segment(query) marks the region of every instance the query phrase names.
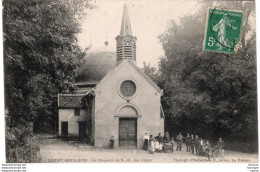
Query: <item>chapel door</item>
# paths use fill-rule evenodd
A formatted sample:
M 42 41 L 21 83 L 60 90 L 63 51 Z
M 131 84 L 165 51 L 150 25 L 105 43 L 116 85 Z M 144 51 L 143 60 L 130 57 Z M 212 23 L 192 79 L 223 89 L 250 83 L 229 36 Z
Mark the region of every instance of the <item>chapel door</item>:
M 129 119 L 122 118 L 119 122 L 119 146 L 125 148 L 136 148 L 137 142 L 137 123 L 136 119 Z
M 61 136 L 63 137 L 67 137 L 68 135 L 68 122 L 61 122 Z

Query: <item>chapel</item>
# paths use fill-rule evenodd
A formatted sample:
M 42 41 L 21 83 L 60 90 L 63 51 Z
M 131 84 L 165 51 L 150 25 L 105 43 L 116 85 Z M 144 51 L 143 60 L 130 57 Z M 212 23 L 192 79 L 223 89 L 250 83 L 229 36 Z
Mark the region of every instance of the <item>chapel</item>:
M 108 148 L 111 136 L 113 136 L 115 141 L 115 147 L 126 148 L 141 148 L 143 144 L 143 137 L 145 133 L 156 136 L 160 133 L 164 134 L 164 116 L 161 104 L 161 96 L 163 96 L 163 92 L 136 64 L 136 44 L 137 38 L 133 35 L 126 3 L 124 7 L 120 33 L 115 39 L 117 43 L 115 52 L 106 52 L 105 48 L 86 60 L 86 66 L 82 66 L 80 70 L 81 74 L 81 80 L 75 84 L 76 89 L 58 95 L 58 108 L 59 136 L 64 137 L 72 137 L 80 139 L 87 139 L 93 146 L 97 147 Z M 102 60 L 102 64 L 98 63 Z M 106 46 L 109 44 L 106 41 Z

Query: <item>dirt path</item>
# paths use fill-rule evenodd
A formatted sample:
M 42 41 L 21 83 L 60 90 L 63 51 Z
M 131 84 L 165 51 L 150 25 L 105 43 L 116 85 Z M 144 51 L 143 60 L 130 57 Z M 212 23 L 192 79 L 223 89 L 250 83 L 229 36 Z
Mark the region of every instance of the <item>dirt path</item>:
M 133 163 L 173 163 L 187 163 L 210 162 L 221 163 L 225 162 L 230 163 L 254 163 L 258 162 L 258 154 L 253 154 L 231 151 L 225 151 L 225 158 L 221 159 L 219 158 L 208 161 L 207 158 L 194 155 L 184 150 L 180 151 L 174 151 L 174 153 L 161 153 L 149 154 L 148 152 L 138 149 L 116 149 L 112 150 L 108 149 L 102 149 L 94 148 L 90 146 L 86 146 L 85 144 L 60 140 L 61 139 L 52 138 L 44 136 L 40 136 L 40 148 L 41 162 L 46 163 L 84 163 L 108 163 L 106 162 L 115 163 L 113 162 L 120 163 L 130 162 Z M 182 147 L 185 148 L 185 145 Z

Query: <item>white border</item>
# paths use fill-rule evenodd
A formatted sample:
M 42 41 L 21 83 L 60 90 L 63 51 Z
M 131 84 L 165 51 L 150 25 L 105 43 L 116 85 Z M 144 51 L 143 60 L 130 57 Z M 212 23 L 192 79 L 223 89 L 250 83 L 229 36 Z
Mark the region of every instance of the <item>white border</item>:
M 0 88 L 2 95 L 1 93 L 0 108 L 0 139 L 1 137 L 0 142 L 0 163 L 5 163 L 5 123 L 4 116 L 5 118 L 4 111 L 5 113 L 4 104 L 4 70 L 3 63 L 4 65 L 3 58 L 3 32 L 2 21 L 3 23 L 2 16 L 2 10 L 0 16 L 0 21 L 1 25 L 0 30 L 1 35 L 0 36 L 0 51 L 1 55 L 0 62 L 0 77 L 1 75 L 0 84 Z M 0 4 L 2 8 L 2 1 L 0 1 Z
M 49 164 L 43 163 L 41 164 L 27 164 L 27 172 L 44 172 L 49 171 L 47 172 L 55 171 L 55 172 L 59 171 L 68 172 L 75 171 L 79 172 L 94 171 L 101 171 L 122 172 L 122 170 L 127 172 L 140 171 L 148 171 L 152 172 L 154 171 L 158 172 L 163 170 L 176 171 L 181 171 L 179 172 L 187 171 L 212 172 L 229 171 L 244 172 L 248 172 L 251 170 L 247 170 L 247 163 L 240 164 L 236 163 L 234 164 L 230 163 L 226 164 L 210 164 L 200 163 L 192 164 L 188 163 L 176 164 Z M 0 120 L 0 164 L 5 163 L 5 147 L 5 143 L 3 138 L 5 138 L 4 115 L 4 97 L 3 66 L 3 34 L 1 34 L 0 39 L 0 51 L 1 55 L 0 70 L 0 74 L 2 77 L 0 81 L 0 89 L 2 94 L 0 102 L 1 109 Z M 259 38 L 260 26 L 260 20 L 259 22 L 260 16 L 260 4 L 259 0 L 256 0 L 256 25 L 257 31 L 256 29 L 257 35 L 257 53 L 259 53 L 260 37 Z M 257 56 L 257 79 L 259 82 L 260 76 L 259 72 L 260 64 L 259 59 Z M 1 22 L 0 32 L 3 33 L 2 26 L 2 12 L 0 15 L 0 24 Z M 260 90 L 260 84 L 258 81 L 257 89 Z M 258 98 L 258 107 L 260 107 L 260 103 Z M 260 124 L 260 121 L 258 117 L 258 124 Z M 3 1 L 0 1 L 1 6 Z M 258 139 L 260 136 L 258 132 Z

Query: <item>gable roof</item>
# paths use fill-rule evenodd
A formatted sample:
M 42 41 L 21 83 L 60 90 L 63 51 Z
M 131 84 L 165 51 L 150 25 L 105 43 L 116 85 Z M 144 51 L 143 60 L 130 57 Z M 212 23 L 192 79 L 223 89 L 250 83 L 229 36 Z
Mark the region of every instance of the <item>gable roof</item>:
M 91 88 L 87 88 L 89 89 L 78 89 L 77 91 L 71 92 L 68 94 L 58 94 L 58 107 L 61 108 L 78 108 L 83 107 L 85 106 L 83 101 L 85 96 L 92 95 L 94 95 L 93 90 L 95 89 Z
M 112 71 L 107 74 L 96 86 L 96 90 L 97 89 L 101 86 L 102 86 L 104 82 L 114 75 L 122 68 L 127 64 L 130 64 L 144 79 L 149 83 L 150 83 L 151 86 L 161 94 L 162 97 L 163 93 L 163 90 L 162 90 L 151 80 L 149 76 L 148 76 L 140 69 L 130 60 L 124 60 L 123 62 Z

